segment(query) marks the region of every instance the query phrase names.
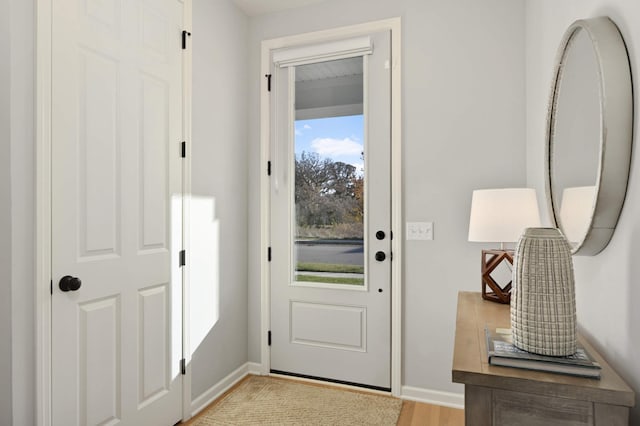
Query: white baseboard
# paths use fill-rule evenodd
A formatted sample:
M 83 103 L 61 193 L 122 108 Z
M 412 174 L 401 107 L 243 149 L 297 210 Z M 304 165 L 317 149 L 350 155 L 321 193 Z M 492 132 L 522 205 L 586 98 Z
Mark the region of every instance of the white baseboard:
M 257 374 L 252 371 L 255 369 L 254 363 L 246 363 L 234 371 L 217 383 L 204 392 L 194 400 L 191 402 L 191 417 L 195 416 L 198 413 L 205 408 L 212 402 L 249 374 Z
M 460 409 L 464 409 L 464 394 L 453 393 L 419 388 L 408 386 L 402 386 L 401 395 L 401 399 L 409 400 L 443 406 Z
M 261 363 L 248 362 L 247 365 L 246 363 L 247 367 L 248 374 L 259 375 L 263 375 L 263 367 Z

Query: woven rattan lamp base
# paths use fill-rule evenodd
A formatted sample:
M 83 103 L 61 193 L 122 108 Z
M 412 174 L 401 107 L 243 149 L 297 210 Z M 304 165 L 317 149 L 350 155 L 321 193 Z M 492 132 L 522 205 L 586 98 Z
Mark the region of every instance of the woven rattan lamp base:
M 567 356 L 576 353 L 577 326 L 576 317 L 575 284 L 571 248 L 563 234 L 557 228 L 526 228 L 516 246 L 513 276 L 514 295 L 511 305 L 511 322 L 513 343 L 516 347 L 529 352 L 549 356 Z
M 506 261 L 513 265 L 513 256 L 514 252 L 511 250 L 482 250 L 481 264 L 482 282 L 482 299 L 504 304 L 510 304 L 512 283 L 511 279 L 505 286 L 499 285 L 493 278 L 491 274 L 502 262 Z

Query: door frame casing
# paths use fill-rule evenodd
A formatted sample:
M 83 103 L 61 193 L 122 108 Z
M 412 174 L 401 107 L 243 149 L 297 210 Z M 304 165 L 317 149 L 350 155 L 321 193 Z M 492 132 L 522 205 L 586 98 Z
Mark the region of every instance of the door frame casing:
M 36 424 L 40 426 L 49 426 L 52 422 L 52 409 L 51 405 L 52 391 L 52 278 L 51 274 L 52 242 L 51 238 L 52 226 L 52 189 L 51 185 L 52 157 L 52 33 L 52 4 L 54 0 L 36 0 L 36 130 L 35 148 L 36 154 L 36 238 L 35 297 L 36 337 L 35 341 L 36 363 L 35 369 L 36 381 Z M 182 110 L 184 140 L 191 142 L 191 110 L 192 56 L 191 49 L 183 50 L 182 61 L 183 106 Z M 188 272 L 188 262 L 183 268 L 183 353 L 186 359 L 190 352 L 187 337 L 188 301 L 186 297 L 189 293 Z M 191 395 L 191 370 L 188 366 L 182 381 L 183 402 L 182 407 L 182 417 L 190 415 Z M 189 149 L 183 163 L 183 185 L 185 197 L 191 192 L 191 165 Z M 183 3 L 183 13 L 182 24 L 184 29 L 191 32 L 192 24 L 192 0 L 176 0 Z M 188 200 L 184 203 L 183 218 L 183 228 L 188 230 Z M 183 239 L 184 245 L 189 242 Z
M 186 252 L 191 253 L 190 238 L 190 214 L 192 190 L 192 101 L 193 97 L 192 81 L 193 50 L 190 35 L 186 40 L 186 49 L 182 49 L 182 112 L 183 140 L 186 146 L 182 166 L 182 200 L 183 204 L 182 219 L 182 247 Z M 183 357 L 185 364 L 185 371 L 182 383 L 182 420 L 185 421 L 191 418 L 192 392 L 192 380 L 190 331 L 191 327 L 190 318 L 190 256 L 186 256 L 182 271 L 182 343 Z M 187 31 L 189 35 L 193 32 L 193 11 L 192 0 L 178 0 L 183 2 L 183 31 Z
M 402 206 L 402 148 L 401 107 L 401 17 L 389 19 L 266 40 L 261 42 L 261 77 L 271 73 L 271 54 L 272 50 L 365 35 L 381 31 L 390 31 L 391 35 L 391 215 L 391 230 L 394 237 L 391 242 L 391 249 L 393 256 L 391 279 L 391 395 L 399 397 L 401 393 L 402 377 L 402 245 L 403 237 Z M 267 85 L 267 79 L 263 77 L 260 87 L 260 239 L 260 253 L 266 253 L 270 243 L 270 178 L 267 173 L 267 165 L 270 160 L 271 103 Z M 270 288 L 270 264 L 265 254 L 260 256 L 261 326 L 261 357 L 260 372 L 266 375 L 270 374 L 271 357 L 268 342 L 268 333 L 270 329 L 271 305 Z

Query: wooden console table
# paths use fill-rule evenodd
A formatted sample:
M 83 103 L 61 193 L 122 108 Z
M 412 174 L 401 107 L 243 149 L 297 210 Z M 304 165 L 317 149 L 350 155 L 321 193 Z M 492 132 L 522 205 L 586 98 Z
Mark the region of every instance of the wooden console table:
M 634 406 L 634 392 L 617 374 L 585 339 L 580 336 L 579 340 L 602 366 L 601 380 L 591 379 L 488 365 L 484 327 L 510 327 L 510 306 L 483 300 L 480 293 L 470 292 L 460 292 L 458 296 L 457 319 L 452 372 L 453 382 L 465 384 L 465 420 L 467 426 L 504 425 L 530 426 L 535 425 L 587 425 L 628 426 L 629 408 Z

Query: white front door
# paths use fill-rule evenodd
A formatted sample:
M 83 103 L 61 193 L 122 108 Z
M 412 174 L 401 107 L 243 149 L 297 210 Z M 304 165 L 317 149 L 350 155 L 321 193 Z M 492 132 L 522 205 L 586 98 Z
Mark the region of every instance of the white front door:
M 330 54 L 325 46 L 313 46 L 309 52 L 323 51 L 321 58 L 306 56 L 303 47 L 279 55 L 284 61 L 274 60 L 272 81 L 271 192 L 271 372 L 287 374 L 390 390 L 391 298 L 390 116 L 390 36 L 387 31 L 368 36 L 362 48 L 362 38 L 344 41 L 345 50 Z M 332 42 L 329 46 L 341 46 L 340 42 Z
M 181 419 L 182 377 L 179 363 L 182 357 L 182 285 L 179 255 L 182 243 L 182 166 L 179 147 L 182 140 L 182 62 L 181 35 L 184 4 L 179 0 L 58 0 L 52 1 L 52 305 L 52 425 L 173 425 Z

